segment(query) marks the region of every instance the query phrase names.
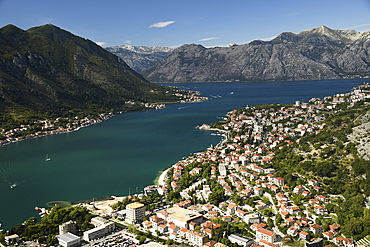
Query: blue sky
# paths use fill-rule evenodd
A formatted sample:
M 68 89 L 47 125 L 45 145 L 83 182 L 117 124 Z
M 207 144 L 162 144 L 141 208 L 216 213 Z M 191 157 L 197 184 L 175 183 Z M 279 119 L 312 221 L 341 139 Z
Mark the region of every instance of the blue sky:
M 104 47 L 127 44 L 138 46 L 166 46 L 175 47 L 185 44 L 195 43 L 207 46 L 223 46 L 231 43 L 244 44 L 257 39 L 266 40 L 287 31 L 295 33 L 323 25 L 333 29 L 353 29 L 357 31 L 370 31 L 370 0 L 227 0 L 133 0 L 129 1 L 123 0 L 0 0 L 0 26 L 2 27 L 8 24 L 13 24 L 24 30 L 32 27 L 51 23 L 77 35 L 91 40 L 100 44 Z

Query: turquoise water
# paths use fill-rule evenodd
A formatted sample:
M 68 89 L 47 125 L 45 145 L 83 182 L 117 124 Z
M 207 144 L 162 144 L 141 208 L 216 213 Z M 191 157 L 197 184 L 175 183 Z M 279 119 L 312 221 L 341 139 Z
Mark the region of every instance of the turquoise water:
M 69 134 L 56 135 L 13 144 L 0 148 L 0 221 L 5 229 L 36 215 L 35 206 L 44 207 L 48 201 L 70 201 L 116 195 L 126 195 L 130 192 L 141 191 L 145 186 L 152 184 L 159 171 L 173 164 L 182 158 L 216 144 L 220 141 L 220 136 L 210 135 L 209 131 L 194 129 L 198 125 L 215 122 L 225 115 L 228 111 L 249 105 L 272 103 L 292 103 L 296 100 L 306 101 L 313 97 L 322 97 L 348 91 L 365 80 L 345 80 L 285 82 L 211 83 L 174 84 L 182 88 L 201 91 L 204 96 L 210 96 L 212 100 L 200 103 L 180 104 L 169 105 L 163 110 L 128 113 L 122 114 L 100 124 L 94 125 Z M 46 154 L 50 157 L 51 161 L 45 162 Z M 16 188 L 10 188 L 11 184 L 16 184 Z

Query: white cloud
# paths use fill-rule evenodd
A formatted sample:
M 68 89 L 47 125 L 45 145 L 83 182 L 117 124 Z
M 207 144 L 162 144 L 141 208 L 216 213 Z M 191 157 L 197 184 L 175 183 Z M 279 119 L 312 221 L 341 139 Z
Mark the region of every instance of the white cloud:
M 132 40 L 127 40 L 125 41 L 124 42 L 124 43 L 129 44 L 133 43 L 132 42 Z
M 352 29 L 360 27 L 369 26 L 370 26 L 370 23 L 366 24 L 363 24 L 355 26 L 344 28 L 343 29 L 347 30 L 348 29 Z
M 102 42 L 96 42 L 97 45 L 102 46 L 107 44 L 108 43 Z
M 49 24 L 50 24 L 56 21 L 56 18 L 48 17 L 44 17 L 40 19 L 39 19 L 42 24 L 46 24 L 44 23 Z
M 150 25 L 148 28 L 156 27 L 157 28 L 162 28 L 174 23 L 176 22 L 174 21 L 168 21 L 164 22 L 158 22 Z
M 212 40 L 219 39 L 219 37 L 209 37 L 211 38 L 206 38 L 198 40 L 199 41 L 207 41 Z

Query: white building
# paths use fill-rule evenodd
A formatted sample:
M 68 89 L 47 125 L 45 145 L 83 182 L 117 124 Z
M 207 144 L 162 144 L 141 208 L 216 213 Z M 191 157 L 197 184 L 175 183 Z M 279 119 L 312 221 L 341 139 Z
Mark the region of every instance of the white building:
M 64 247 L 74 247 L 79 246 L 81 245 L 81 241 L 80 237 L 77 236 L 71 233 L 68 232 L 60 235 L 57 235 L 56 237 L 60 245 Z
M 226 176 L 227 175 L 227 171 L 224 163 L 220 163 L 218 167 L 220 175 L 221 176 Z
M 232 234 L 227 238 L 233 243 L 237 243 L 239 245 L 244 246 L 246 246 L 244 247 L 249 246 L 254 242 L 253 239 L 249 238 L 246 237 L 238 234 Z
M 19 240 L 19 236 L 16 234 L 12 234 L 14 235 L 7 236 L 6 235 L 4 239 L 5 241 L 8 245 L 9 245 L 17 243 Z
M 264 240 L 270 243 L 272 243 L 276 241 L 276 234 L 272 231 L 266 230 L 268 229 L 261 228 L 256 231 L 256 239 L 257 241 L 262 240 Z
M 203 246 L 208 240 L 208 236 L 204 235 L 204 234 L 189 230 L 186 233 L 186 239 L 191 243 L 196 246 Z
M 61 225 L 59 225 L 59 234 L 62 235 L 69 232 L 70 233 L 71 233 L 75 234 L 77 231 L 77 227 L 76 223 L 72 221 L 67 221 L 69 222 L 66 222 Z
M 84 232 L 83 235 L 83 240 L 88 241 L 90 241 L 101 237 L 111 232 L 115 229 L 115 224 L 112 222 L 110 222 L 103 225 L 92 229 Z
M 134 224 L 140 221 L 145 218 L 145 205 L 141 203 L 137 202 L 133 202 L 135 203 L 131 203 L 126 206 L 126 218 L 125 220 L 129 223 Z
M 158 217 L 163 219 L 167 222 L 173 222 L 177 227 L 182 228 L 189 229 L 189 223 L 192 222 L 197 223 L 195 224 L 200 224 L 204 222 L 204 219 L 202 215 L 196 212 L 186 209 L 179 207 L 173 207 L 157 212 Z

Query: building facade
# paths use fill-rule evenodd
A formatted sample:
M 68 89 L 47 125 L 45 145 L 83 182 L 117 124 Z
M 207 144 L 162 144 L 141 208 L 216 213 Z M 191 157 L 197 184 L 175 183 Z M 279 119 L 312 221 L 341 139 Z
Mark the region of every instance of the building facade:
M 135 203 L 131 203 L 126 206 L 126 221 L 129 223 L 134 224 L 139 222 L 143 219 L 145 218 L 145 205 L 141 203 L 137 202 L 133 202 Z

